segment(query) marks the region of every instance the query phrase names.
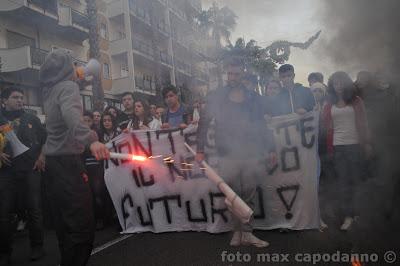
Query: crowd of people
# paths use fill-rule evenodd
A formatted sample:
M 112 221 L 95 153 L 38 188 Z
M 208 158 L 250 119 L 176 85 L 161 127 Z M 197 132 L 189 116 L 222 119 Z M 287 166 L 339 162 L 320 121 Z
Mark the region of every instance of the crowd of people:
M 121 102 L 124 109 L 123 111 L 114 106 L 107 106 L 103 111 L 87 111 L 83 112 L 83 119 L 86 125 L 97 134 L 99 141 L 105 144 L 123 132 L 127 132 L 130 130 L 157 130 L 174 128 L 178 127 L 184 129 L 190 124 L 197 124 L 196 116 L 199 117 L 197 103 L 190 107 L 180 102 L 177 89 L 173 85 L 163 88 L 162 93 L 166 103 L 166 107 L 148 103 L 146 99 L 135 99 L 134 94 L 130 92 L 123 93 L 121 96 Z M 96 227 L 99 231 L 107 224 L 112 224 L 112 208 L 108 194 L 105 186 L 103 164 L 91 155 L 90 151 L 86 150 L 83 157 L 93 195 L 95 208 Z
M 265 95 L 260 95 L 256 89 L 257 79 L 246 73 L 242 65 L 236 61 L 227 66 L 227 85 L 209 93 L 205 99 L 198 99 L 190 107 L 180 102 L 177 88 L 171 85 L 163 88 L 162 93 L 165 105 L 150 104 L 144 99 L 137 98 L 130 91 L 121 95 L 122 110 L 110 105 L 103 110 L 86 111 L 78 117 L 67 116 L 68 112 L 82 108 L 76 97 L 80 92 L 74 84 L 72 70 L 60 68 L 63 78 L 48 81 L 45 110 L 55 110 L 46 122 L 47 131 L 38 118 L 24 110 L 24 93 L 19 87 L 8 87 L 1 92 L 2 105 L 1 114 L 12 126 L 18 138 L 30 150 L 22 155 L 14 158 L 9 142 L 0 134 L 0 257 L 9 261 L 12 250 L 12 241 L 17 222 L 23 220 L 27 222 L 31 247 L 31 260 L 38 260 L 44 256 L 43 243 L 42 187 L 49 191 L 48 199 L 59 204 L 51 207 L 62 256 L 62 265 L 85 265 L 92 249 L 94 228 L 100 230 L 113 223 L 113 208 L 104 181 L 104 170 L 101 158 L 108 158 L 99 142 L 105 144 L 122 132 L 133 130 L 154 130 L 178 128 L 185 128 L 190 124 L 198 124 L 196 159 L 200 162 L 205 158 L 204 149 L 210 121 L 214 119 L 216 149 L 220 158 L 219 173 L 250 207 L 254 206 L 257 177 L 263 174 L 259 156 L 264 154 L 270 167 L 276 164 L 276 152 L 272 134 L 266 126 L 266 119 L 294 113 L 301 115 L 314 110 L 320 113 L 319 143 L 318 148 L 321 161 L 321 185 L 329 183 L 329 189 L 336 191 L 339 202 L 337 208 L 341 223 L 340 229 L 346 231 L 351 227 L 357 212 L 354 205 L 354 191 L 359 183 L 369 175 L 388 174 L 382 155 L 393 140 L 387 135 L 397 136 L 390 126 L 399 117 L 398 94 L 380 73 L 359 72 L 355 83 L 347 73 L 341 71 L 333 73 L 325 86 L 323 74 L 316 72 L 308 75 L 309 87 L 296 83 L 294 67 L 288 63 L 279 68 L 278 77 L 269 79 L 265 87 Z M 252 234 L 252 220 L 245 224 L 236 219 L 231 245 L 252 245 L 265 248 L 269 243 L 258 238 Z M 53 174 L 64 171 L 76 171 L 80 179 L 72 180 L 72 176 L 60 177 Z M 77 92 L 64 93 L 65 84 L 72 86 Z M 60 84 L 64 84 L 58 96 L 53 95 Z M 56 135 L 56 131 L 63 131 L 67 136 Z M 58 54 L 68 62 L 68 55 Z M 46 76 L 46 68 L 42 66 L 41 73 Z M 321 228 L 327 226 L 321 219 Z M 65 196 L 59 196 L 60 191 L 65 192 Z M 88 217 L 92 211 L 95 217 Z M 83 145 L 73 147 L 78 142 Z M 65 75 L 66 70 L 71 76 Z M 62 211 L 60 215 L 53 214 Z
M 294 113 L 301 115 L 313 110 L 320 114 L 318 151 L 321 165 L 320 184 L 320 198 L 329 199 L 321 202 L 322 211 L 328 206 L 334 209 L 335 217 L 340 220 L 340 230 L 348 231 L 359 214 L 355 203 L 356 191 L 362 186 L 362 182 L 370 178 L 377 178 L 388 187 L 397 184 L 388 196 L 390 199 L 386 206 L 382 206 L 383 212 L 389 214 L 393 211 L 395 192 L 399 186 L 396 177 L 398 170 L 394 159 L 399 146 L 397 136 L 399 132 L 398 120 L 400 113 L 399 91 L 379 72 L 375 74 L 365 71 L 359 72 L 354 82 L 347 72 L 339 71 L 332 74 L 325 86 L 323 74 L 318 72 L 310 73 L 308 77 L 309 89 L 295 82 L 295 71 L 292 65 L 286 64 L 279 67 L 279 76 L 268 81 L 265 87 L 265 96 L 260 96 L 253 92 L 254 84 L 249 86 L 251 79 L 245 74 L 240 64 L 232 64 L 227 67 L 228 83 L 226 89 L 211 93 L 206 102 L 205 108 L 199 124 L 198 144 L 199 160 L 203 159 L 203 143 L 208 116 L 213 117 L 217 120 L 215 139 L 222 166 L 219 170 L 241 194 L 248 204 L 252 206 L 255 193 L 255 180 L 251 180 L 258 174 L 248 175 L 244 169 L 255 168 L 250 159 L 256 159 L 261 153 L 260 146 L 267 155 L 269 163 L 276 162 L 273 145 L 256 145 L 262 143 L 267 143 L 273 141 L 264 134 L 266 138 L 262 141 L 251 131 L 256 128 L 259 133 L 265 130 L 258 125 L 265 122 L 259 116 L 261 111 L 266 119 Z M 231 245 L 250 244 L 263 247 L 269 244 L 251 235 L 251 223 L 243 228 L 235 227 Z M 236 162 L 237 158 L 250 158 L 242 166 Z M 321 217 L 320 224 L 322 230 L 328 226 Z M 234 128 L 240 128 L 240 136 L 236 136 Z M 229 144 L 222 136 L 230 136 Z M 224 166 L 226 161 L 230 161 L 229 166 Z M 335 195 L 330 197 L 333 191 Z

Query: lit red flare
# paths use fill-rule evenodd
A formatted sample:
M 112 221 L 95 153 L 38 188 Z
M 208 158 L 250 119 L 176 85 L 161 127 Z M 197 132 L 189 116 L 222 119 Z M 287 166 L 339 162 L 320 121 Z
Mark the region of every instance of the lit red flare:
M 140 161 L 145 161 L 147 158 L 143 156 L 136 155 L 132 155 L 132 158 L 130 159 Z
M 129 160 L 136 161 L 140 161 L 142 162 L 147 160 L 148 158 L 149 157 L 141 156 L 142 155 L 125 154 L 120 153 L 110 152 L 110 158 L 116 159 Z

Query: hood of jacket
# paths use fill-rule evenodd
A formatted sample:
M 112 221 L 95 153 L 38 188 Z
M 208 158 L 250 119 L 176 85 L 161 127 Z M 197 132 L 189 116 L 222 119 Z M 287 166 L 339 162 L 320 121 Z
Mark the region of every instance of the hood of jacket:
M 73 73 L 74 69 L 71 56 L 66 50 L 62 49 L 57 49 L 46 56 L 45 61 L 41 67 L 40 70 L 39 76 L 42 88 L 46 89 L 50 89 L 56 84 L 62 81 L 67 80 L 71 80 Z

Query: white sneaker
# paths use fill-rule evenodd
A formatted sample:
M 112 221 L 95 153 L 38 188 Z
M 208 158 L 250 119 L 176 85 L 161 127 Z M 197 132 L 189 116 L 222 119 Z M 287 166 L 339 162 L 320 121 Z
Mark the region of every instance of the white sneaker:
M 346 217 L 341 227 L 340 226 L 340 230 L 345 231 L 347 231 L 351 226 L 353 222 L 353 218 L 350 217 Z
M 235 231 L 231 240 L 230 243 L 231 246 L 239 246 L 241 243 L 242 232 L 240 231 Z
M 17 227 L 17 231 L 19 232 L 24 230 L 26 226 L 26 222 L 25 222 L 22 220 L 21 219 L 18 223 Z
M 250 232 L 242 232 L 241 244 L 246 245 L 252 245 L 260 248 L 269 246 L 269 243 L 260 239 L 255 236 Z

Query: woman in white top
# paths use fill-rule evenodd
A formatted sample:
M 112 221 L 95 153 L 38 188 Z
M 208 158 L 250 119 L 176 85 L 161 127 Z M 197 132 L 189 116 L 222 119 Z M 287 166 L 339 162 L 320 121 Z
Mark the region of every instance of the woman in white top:
M 363 153 L 369 156 L 371 152 L 370 140 L 364 105 L 360 97 L 356 96 L 353 82 L 347 73 L 343 72 L 336 72 L 329 78 L 328 87 L 329 102 L 324 106 L 323 115 L 323 121 L 326 128 L 327 135 L 326 137 L 328 154 L 333 155 L 333 160 L 337 177 L 337 194 L 339 198 L 341 211 L 344 219 L 341 229 L 345 231 L 349 229 L 354 219 L 355 214 L 354 203 L 355 188 L 360 182 L 362 171 L 362 167 Z

